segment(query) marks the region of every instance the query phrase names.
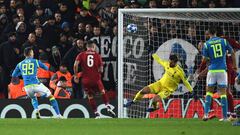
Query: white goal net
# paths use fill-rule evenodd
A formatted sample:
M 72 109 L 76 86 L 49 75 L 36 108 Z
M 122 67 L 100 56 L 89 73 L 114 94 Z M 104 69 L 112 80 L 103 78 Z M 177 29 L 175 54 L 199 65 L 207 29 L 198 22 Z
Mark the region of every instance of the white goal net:
M 195 97 L 192 97 L 183 85 L 179 85 L 179 87 L 174 94 L 160 103 L 160 109 L 150 114 L 145 111 L 149 104 L 150 95 L 146 95 L 142 101 L 128 108 L 124 108 L 123 105 L 128 100 L 133 99 L 135 94 L 145 86 L 160 79 L 164 72 L 163 68 L 153 60 L 151 56 L 153 53 L 157 53 L 162 59 L 168 60 L 170 53 L 173 53 L 178 55 L 180 59 L 179 63 L 187 76 L 193 75 L 201 62 L 201 47 L 206 40 L 206 31 L 211 26 L 218 26 L 222 28 L 226 36 L 239 41 L 240 19 L 240 9 L 119 9 L 118 44 L 118 112 L 119 117 L 140 118 L 149 117 L 156 118 L 168 118 L 172 117 L 177 118 L 193 118 L 202 117 L 203 113 L 204 98 L 205 92 L 205 78 L 199 79 L 194 86 Z M 215 112 L 216 116 L 221 115 L 221 109 L 219 99 L 214 99 L 212 108 Z M 126 27 L 130 24 L 136 24 L 137 28 L 137 32 L 135 33 L 127 32 Z M 240 64 L 238 60 L 239 56 L 240 56 L 238 52 L 236 54 L 238 66 Z M 233 88 L 235 96 L 237 96 L 237 91 Z

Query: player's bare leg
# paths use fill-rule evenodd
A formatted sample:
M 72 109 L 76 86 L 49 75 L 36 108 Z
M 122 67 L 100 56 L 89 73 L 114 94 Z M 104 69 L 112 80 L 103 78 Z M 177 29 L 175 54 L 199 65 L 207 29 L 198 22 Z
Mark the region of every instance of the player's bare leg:
M 105 105 L 106 105 L 107 111 L 112 117 L 116 117 L 116 115 L 113 110 L 112 108 L 111 110 L 111 107 L 109 103 L 109 99 L 104 89 L 102 89 L 101 92 L 102 98 Z
M 150 92 L 150 88 L 147 86 L 146 86 L 138 92 L 135 96 L 133 100 L 128 102 L 125 104 L 124 103 L 124 107 L 128 107 L 140 100 L 141 100 L 144 95 L 145 94 L 149 94 Z
M 204 115 L 202 119 L 203 121 L 207 121 L 209 119 L 208 114 L 210 110 L 210 107 L 212 99 L 213 92 L 215 87 L 213 86 L 207 86 L 206 95 L 205 103 L 204 110 Z
M 158 95 L 155 95 L 152 99 L 149 106 L 151 107 L 147 108 L 146 112 L 147 111 L 148 112 L 152 112 L 159 109 L 159 104 L 158 104 L 161 99 L 162 98 Z

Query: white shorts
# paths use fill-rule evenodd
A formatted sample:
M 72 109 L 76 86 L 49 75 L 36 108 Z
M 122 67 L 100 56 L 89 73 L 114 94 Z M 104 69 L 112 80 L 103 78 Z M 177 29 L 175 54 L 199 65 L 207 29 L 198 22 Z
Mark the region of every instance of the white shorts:
M 34 84 L 25 86 L 24 88 L 27 94 L 30 98 L 34 98 L 36 93 L 40 94 L 42 96 L 49 97 L 51 94 L 50 90 L 44 85 L 41 83 L 39 84 Z
M 217 86 L 221 88 L 226 88 L 227 86 L 228 81 L 227 76 L 227 72 L 208 72 L 207 77 L 207 81 L 206 79 L 207 83 L 207 86 Z

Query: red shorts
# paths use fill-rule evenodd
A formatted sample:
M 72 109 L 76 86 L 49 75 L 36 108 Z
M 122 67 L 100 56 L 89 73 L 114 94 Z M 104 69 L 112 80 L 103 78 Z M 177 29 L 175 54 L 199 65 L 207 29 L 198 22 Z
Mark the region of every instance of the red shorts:
M 93 94 L 97 92 L 100 92 L 105 89 L 104 88 L 103 84 L 101 80 L 96 81 L 82 80 L 82 83 L 84 91 L 88 94 Z

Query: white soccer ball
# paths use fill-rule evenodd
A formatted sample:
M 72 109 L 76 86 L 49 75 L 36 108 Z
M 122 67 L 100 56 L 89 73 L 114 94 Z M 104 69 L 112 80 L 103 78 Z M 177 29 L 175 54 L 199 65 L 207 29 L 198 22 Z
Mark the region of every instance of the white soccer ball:
M 135 24 L 129 24 L 127 27 L 127 31 L 131 33 L 136 33 L 137 31 L 137 25 Z

